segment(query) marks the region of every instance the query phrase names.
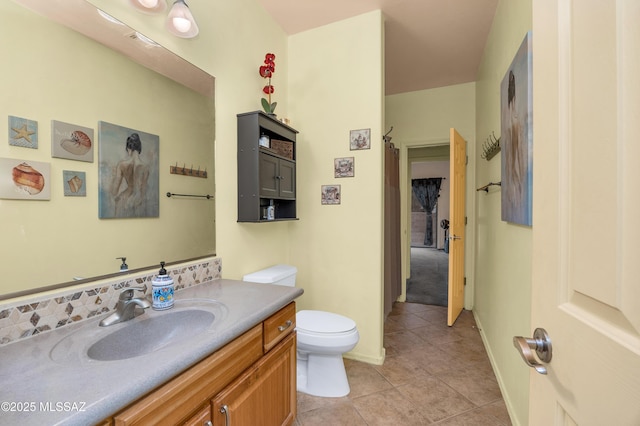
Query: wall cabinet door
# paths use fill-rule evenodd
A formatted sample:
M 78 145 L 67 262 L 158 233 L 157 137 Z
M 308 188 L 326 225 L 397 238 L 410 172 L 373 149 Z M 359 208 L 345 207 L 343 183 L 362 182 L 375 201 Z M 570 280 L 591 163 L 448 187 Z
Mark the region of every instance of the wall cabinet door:
M 284 160 L 281 159 L 279 163 L 279 197 L 287 199 L 296 199 L 296 167 L 295 163 Z
M 295 181 L 296 173 L 295 163 L 268 154 L 260 151 L 259 158 L 259 169 L 260 197 L 263 198 L 295 199 L 296 195 Z
M 278 178 L 279 170 L 279 159 L 273 156 L 260 152 L 259 157 L 259 171 L 260 197 L 265 198 L 278 198 L 279 194 Z
M 212 411 L 215 426 L 228 425 L 276 426 L 293 424 L 296 416 L 296 339 L 293 332 L 253 366 L 240 376 L 212 400 Z

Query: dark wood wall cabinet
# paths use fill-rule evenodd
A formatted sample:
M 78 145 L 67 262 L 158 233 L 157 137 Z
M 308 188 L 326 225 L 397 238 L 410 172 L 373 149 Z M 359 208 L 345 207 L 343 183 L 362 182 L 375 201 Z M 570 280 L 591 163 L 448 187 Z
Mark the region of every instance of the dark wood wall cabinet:
M 237 156 L 238 204 L 238 222 L 265 222 L 297 219 L 296 210 L 296 136 L 298 131 L 270 116 L 260 111 L 237 114 L 238 136 Z

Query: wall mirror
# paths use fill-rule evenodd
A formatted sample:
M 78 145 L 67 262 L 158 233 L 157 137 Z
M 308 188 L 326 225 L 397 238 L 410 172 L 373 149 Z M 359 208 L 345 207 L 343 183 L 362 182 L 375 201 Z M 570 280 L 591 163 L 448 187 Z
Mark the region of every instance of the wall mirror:
M 0 4 L 0 33 L 4 40 L 0 52 L 5 59 L 0 83 L 6 102 L 0 109 L 0 122 L 9 123 L 8 117 L 20 117 L 37 123 L 37 148 L 28 148 L 12 145 L 6 141 L 16 135 L 8 124 L 0 145 L 0 157 L 50 164 L 50 200 L 19 200 L 8 197 L 0 198 L 0 231 L 3 243 L 0 247 L 3 270 L 3 284 L 0 288 L 0 300 L 117 274 L 121 263 L 116 257 L 126 257 L 130 272 L 155 266 L 162 260 L 168 264 L 215 255 L 215 202 L 213 198 L 167 197 L 166 193 L 215 195 L 214 170 L 214 77 L 120 23 L 109 22 L 99 14 L 95 7 L 85 0 L 14 0 Z M 157 217 L 100 219 L 98 214 L 100 155 L 99 121 L 158 135 L 159 213 Z M 69 123 L 93 129 L 95 149 L 93 162 L 53 157 L 52 152 L 52 121 Z M 63 190 L 63 172 L 79 170 L 86 178 L 86 196 L 67 196 Z M 207 171 L 207 177 L 170 174 L 171 165 Z M 122 140 L 122 155 L 127 151 Z

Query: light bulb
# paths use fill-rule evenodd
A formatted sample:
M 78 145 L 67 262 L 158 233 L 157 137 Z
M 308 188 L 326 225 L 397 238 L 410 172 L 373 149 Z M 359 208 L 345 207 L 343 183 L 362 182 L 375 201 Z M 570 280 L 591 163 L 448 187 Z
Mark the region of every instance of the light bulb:
M 199 29 L 197 24 L 192 14 L 184 0 L 175 0 L 175 1 L 166 19 L 166 27 L 168 31 L 177 36 L 183 38 L 192 38 L 198 35 Z
M 191 25 L 192 25 L 191 21 L 185 18 L 181 17 L 174 17 L 172 20 L 174 26 L 176 30 L 182 33 L 186 33 L 191 29 Z
M 153 8 L 157 6 L 158 2 L 158 0 L 138 0 L 143 6 L 149 8 Z
M 167 8 L 166 0 L 129 0 L 129 2 L 134 8 L 140 12 L 147 14 L 154 14 L 163 12 Z

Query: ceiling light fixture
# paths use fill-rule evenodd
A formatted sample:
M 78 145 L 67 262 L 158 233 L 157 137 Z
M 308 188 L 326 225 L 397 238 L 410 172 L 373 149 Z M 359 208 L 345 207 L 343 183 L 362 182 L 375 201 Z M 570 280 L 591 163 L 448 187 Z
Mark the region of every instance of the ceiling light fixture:
M 129 0 L 131 5 L 139 11 L 145 13 L 149 14 L 153 14 L 163 12 L 166 8 L 166 0 Z
M 192 38 L 198 35 L 199 30 L 195 20 L 188 6 L 184 0 L 176 0 L 173 5 L 168 15 L 166 22 L 166 27 L 168 31 L 177 36 L 183 38 Z

